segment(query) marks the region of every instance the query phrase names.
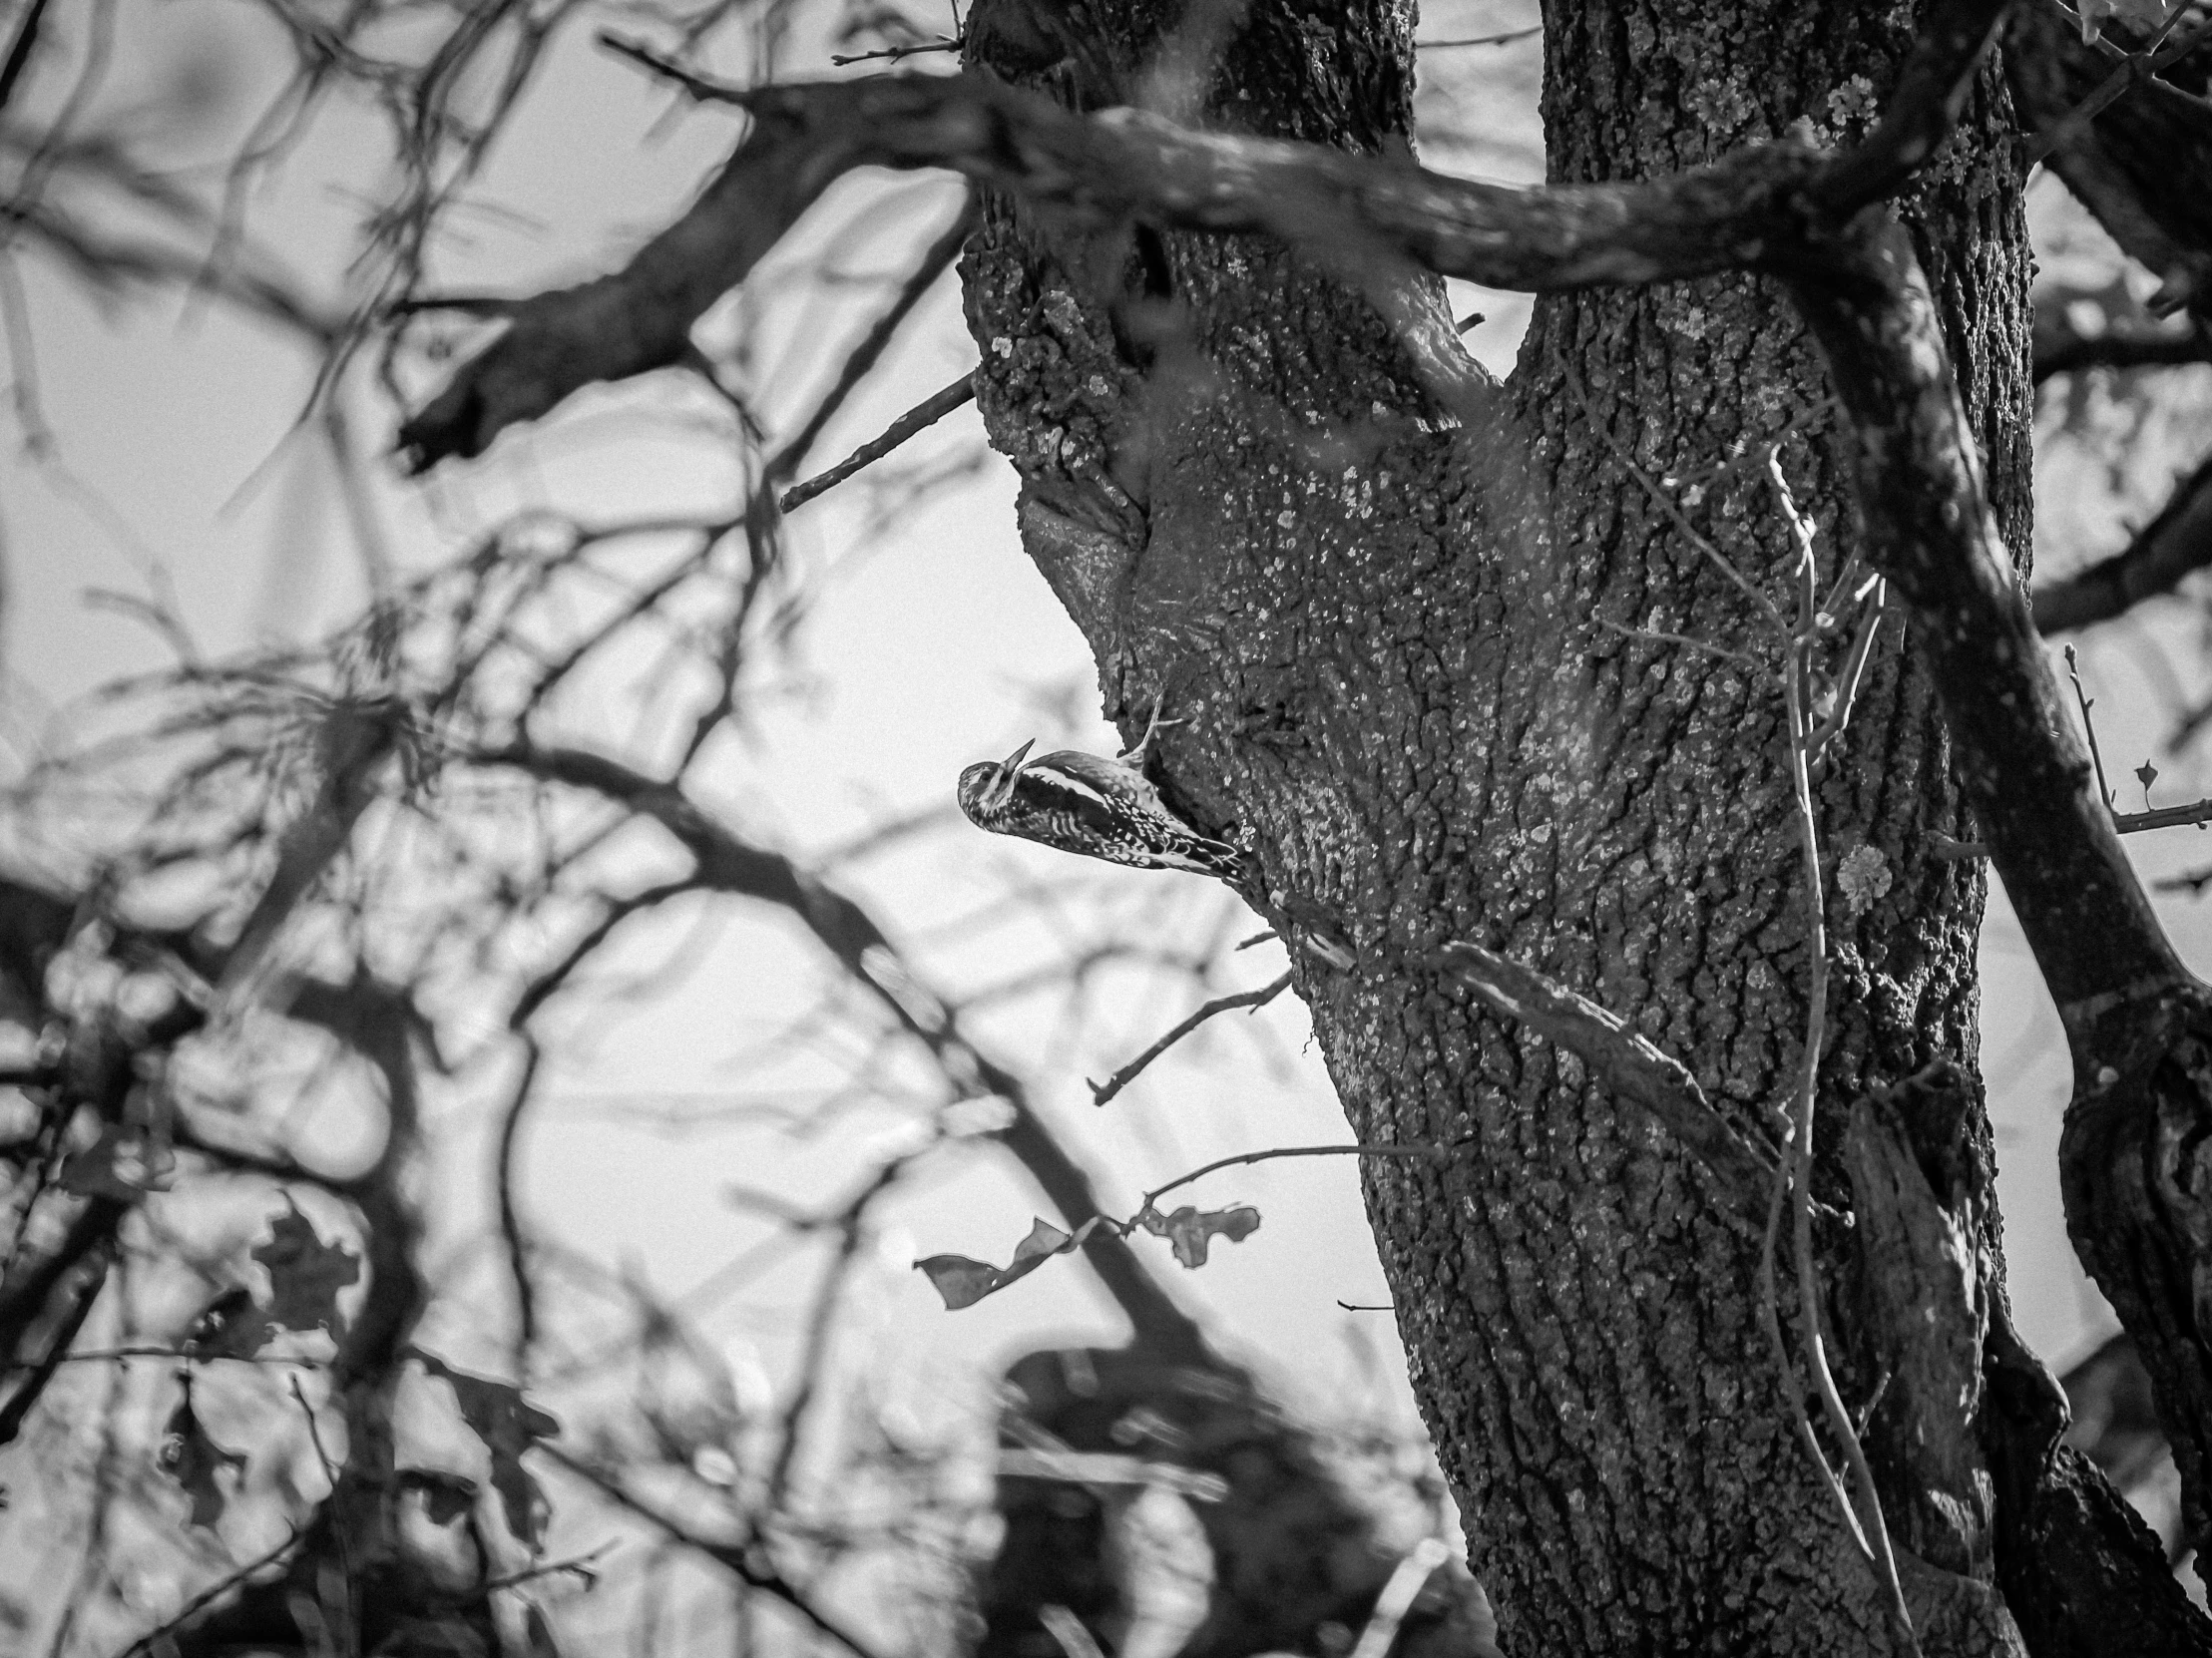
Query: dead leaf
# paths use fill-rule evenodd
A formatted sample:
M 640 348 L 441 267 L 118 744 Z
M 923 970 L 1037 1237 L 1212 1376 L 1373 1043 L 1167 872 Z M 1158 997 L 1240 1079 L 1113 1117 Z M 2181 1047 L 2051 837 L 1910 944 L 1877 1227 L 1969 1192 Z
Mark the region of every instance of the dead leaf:
M 196 1318 L 180 1344 L 183 1352 L 193 1359 L 243 1358 L 258 1352 L 274 1332 L 266 1315 L 262 1313 L 250 1291 L 242 1286 L 234 1286 L 218 1294 Z
M 271 1219 L 269 1239 L 253 1248 L 252 1258 L 269 1272 L 270 1297 L 265 1316 L 271 1326 L 303 1333 L 322 1329 L 341 1342 L 347 1330 L 346 1318 L 337 1305 L 339 1292 L 360 1280 L 360 1258 L 342 1242 L 326 1243 L 288 1195 L 288 1211 Z
M 445 1470 L 420 1467 L 410 1467 L 397 1470 L 396 1480 L 400 1489 L 420 1491 L 425 1513 L 432 1523 L 441 1526 L 449 1525 L 473 1505 L 479 1488 L 473 1479 Z
M 225 1467 L 241 1473 L 247 1459 L 243 1453 L 231 1451 L 214 1442 L 196 1415 L 188 1383 L 179 1405 L 168 1422 L 156 1456 L 159 1467 L 176 1480 L 192 1499 L 190 1522 L 197 1527 L 213 1529 L 221 1518 L 227 1500 L 216 1476 Z
M 1016 1248 L 1011 1263 L 1002 1269 L 985 1262 L 946 1253 L 916 1261 L 915 1269 L 926 1274 L 949 1310 L 959 1310 L 974 1304 L 1028 1275 L 1053 1256 L 1080 1248 L 1100 1222 L 1095 1216 L 1072 1234 L 1035 1217 L 1032 1230 Z
M 1163 1217 L 1149 1206 L 1137 1216 L 1137 1223 L 1147 1232 L 1168 1238 L 1176 1260 L 1188 1270 L 1205 1265 L 1212 1236 L 1220 1236 L 1237 1243 L 1260 1227 L 1262 1217 L 1254 1207 L 1239 1205 L 1216 1211 L 1201 1211 L 1188 1204 Z
M 59 1179 L 63 1188 L 80 1196 L 104 1196 L 125 1203 L 134 1203 L 147 1194 L 169 1189 L 175 1156 L 148 1138 L 116 1125 L 104 1128 L 95 1142 L 66 1158 Z
M 486 1447 L 492 1461 L 492 1482 L 511 1532 L 535 1552 L 540 1548 L 550 1509 L 541 1486 L 520 1459 L 538 1441 L 553 1438 L 562 1431 L 558 1419 L 529 1404 L 517 1387 L 461 1371 L 418 1349 L 414 1354 L 427 1370 L 449 1382 L 464 1420 Z

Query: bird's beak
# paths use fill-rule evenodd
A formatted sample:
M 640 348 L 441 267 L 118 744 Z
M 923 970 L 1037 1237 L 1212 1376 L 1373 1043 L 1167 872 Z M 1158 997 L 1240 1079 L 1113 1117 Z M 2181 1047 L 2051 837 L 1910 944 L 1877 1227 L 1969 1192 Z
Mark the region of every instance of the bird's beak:
M 1033 746 L 1035 738 L 1023 744 L 1002 763 L 1003 780 L 994 794 L 992 803 L 995 808 L 1004 806 L 1011 800 L 1022 764 Z

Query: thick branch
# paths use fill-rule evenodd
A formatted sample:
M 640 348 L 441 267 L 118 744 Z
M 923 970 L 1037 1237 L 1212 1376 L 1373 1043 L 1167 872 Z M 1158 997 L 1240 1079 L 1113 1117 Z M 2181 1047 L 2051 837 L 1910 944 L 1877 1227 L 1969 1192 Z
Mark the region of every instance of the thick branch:
M 2059 1155 L 2069 1228 L 2077 1250 L 2141 1347 L 2183 1477 L 2188 1532 L 2201 1544 L 2212 1538 L 2212 1380 L 2196 1290 L 2212 1264 L 2212 1212 L 2190 1152 L 2211 1130 L 2212 998 L 2177 962 L 2127 864 L 2071 723 L 2060 708 L 2009 560 L 1991 522 L 1930 294 L 1902 229 L 1894 221 L 1859 227 L 1826 275 L 1798 272 L 1791 289 L 1819 339 L 1860 444 L 1858 490 L 1874 561 L 1912 611 L 1913 632 L 1942 699 L 1960 774 L 2070 1038 L 2076 1081 Z
M 2094 335 L 2076 333 L 2063 326 L 2047 326 L 2039 303 L 2033 355 L 2033 377 L 2037 385 L 2054 376 L 2103 368 L 2122 371 L 2142 367 L 2179 366 L 2212 362 L 2212 330 L 2200 325 L 2190 328 L 2118 326 Z
M 2178 486 L 2164 508 L 2122 551 L 2034 594 L 2034 622 L 2046 634 L 2086 625 L 2120 616 L 2143 600 L 2171 592 L 2185 577 L 2212 564 L 2212 457 Z
M 2016 101 L 2027 124 L 2061 141 L 2048 157 L 2048 164 L 2126 252 L 2162 277 L 2164 303 L 2212 316 L 2212 196 L 2203 183 L 2212 176 L 2212 107 L 2156 79 L 2143 79 L 2085 123 L 2072 117 L 2106 80 L 2112 65 L 2095 47 L 2082 44 L 2070 18 L 2050 0 L 2023 7 L 2008 42 L 2007 62 Z
M 415 469 L 480 452 L 505 425 L 538 417 L 583 383 L 632 375 L 677 360 L 693 319 L 747 270 L 829 183 L 851 167 L 942 168 L 1084 217 L 1133 215 L 1186 228 L 1270 233 L 1359 266 L 1413 265 L 1497 287 L 1536 291 L 1689 278 L 1741 267 L 1794 242 L 1820 217 L 1846 214 L 1895 188 L 1936 149 L 2008 0 L 1955 0 L 1940 9 L 1875 134 L 1840 157 L 1787 142 L 1741 151 L 1712 165 L 1657 181 L 1522 190 L 1451 178 L 1388 156 L 1357 156 L 1306 144 L 1193 132 L 1136 109 L 1078 115 L 1044 98 L 983 76 L 902 76 L 744 88 L 708 83 L 640 46 L 609 43 L 702 98 L 747 108 L 758 125 L 697 204 L 619 274 L 519 303 L 509 333 L 468 365 L 399 438 Z
M 751 270 L 835 178 L 856 163 L 844 145 L 772 118 L 762 118 L 693 205 L 615 274 L 514 302 L 507 332 L 465 366 L 431 404 L 402 426 L 397 441 L 413 471 L 421 472 L 447 456 L 475 457 L 507 426 L 541 417 L 571 393 L 594 381 L 626 379 L 681 360 L 696 318 Z
M 1904 232 L 1893 220 L 1859 229 L 1823 271 L 1809 264 L 1792 274 L 1791 290 L 1815 331 L 1858 436 L 1861 497 L 1873 559 L 1912 612 L 1913 631 L 1941 694 L 1968 796 L 2079 1055 L 2097 1051 L 2096 1030 L 2107 1017 L 2182 990 L 2190 984 L 2130 870 L 2069 718 L 2058 704 L 2011 561 L 1989 512 L 1931 295 Z

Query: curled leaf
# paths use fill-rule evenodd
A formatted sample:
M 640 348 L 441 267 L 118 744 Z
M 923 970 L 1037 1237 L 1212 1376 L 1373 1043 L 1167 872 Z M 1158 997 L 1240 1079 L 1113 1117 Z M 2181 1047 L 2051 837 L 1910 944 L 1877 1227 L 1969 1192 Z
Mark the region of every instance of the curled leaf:
M 916 1261 L 915 1269 L 924 1273 L 942 1298 L 948 1311 L 969 1307 L 1031 1273 L 1054 1255 L 1067 1253 L 1081 1246 L 1100 1223 L 1096 1216 L 1071 1233 L 1035 1218 L 1031 1232 L 1016 1248 L 1010 1264 L 1003 1268 L 959 1255 L 941 1254 Z
M 551 1508 L 539 1483 L 523 1464 L 521 1457 L 539 1441 L 553 1438 L 562 1431 L 558 1419 L 530 1404 L 517 1387 L 461 1371 L 418 1349 L 414 1355 L 428 1371 L 445 1379 L 452 1388 L 463 1419 L 491 1453 L 492 1482 L 511 1532 L 536 1552 L 540 1547 Z
M 271 1219 L 269 1238 L 252 1249 L 252 1258 L 268 1271 L 271 1291 L 265 1317 L 271 1326 L 300 1333 L 322 1329 L 342 1341 L 348 1324 L 337 1304 L 339 1292 L 360 1280 L 360 1258 L 342 1242 L 325 1243 L 310 1221 L 287 1196 L 288 1212 Z
M 1151 1234 L 1168 1238 L 1176 1260 L 1188 1270 L 1205 1265 L 1212 1237 L 1219 1236 L 1237 1243 L 1260 1227 L 1262 1216 L 1250 1205 L 1238 1205 L 1219 1210 L 1201 1211 L 1187 1204 L 1164 1216 L 1148 1206 L 1136 1218 L 1138 1225 Z
M 61 1168 L 60 1185 L 75 1195 L 107 1197 L 125 1203 L 134 1203 L 149 1193 L 163 1191 L 170 1186 L 175 1156 L 152 1138 L 115 1125 L 104 1127 L 95 1143 L 69 1155 Z

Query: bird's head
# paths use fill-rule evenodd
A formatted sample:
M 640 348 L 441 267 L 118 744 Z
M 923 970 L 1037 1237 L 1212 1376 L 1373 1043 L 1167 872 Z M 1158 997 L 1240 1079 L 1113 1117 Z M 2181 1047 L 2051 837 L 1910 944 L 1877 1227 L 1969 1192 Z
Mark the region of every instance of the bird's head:
M 1034 744 L 1034 739 L 1023 744 L 1003 762 L 981 762 L 967 767 L 961 774 L 956 795 L 962 808 L 972 819 L 995 815 L 1004 809 L 1011 799 L 1024 762 Z

